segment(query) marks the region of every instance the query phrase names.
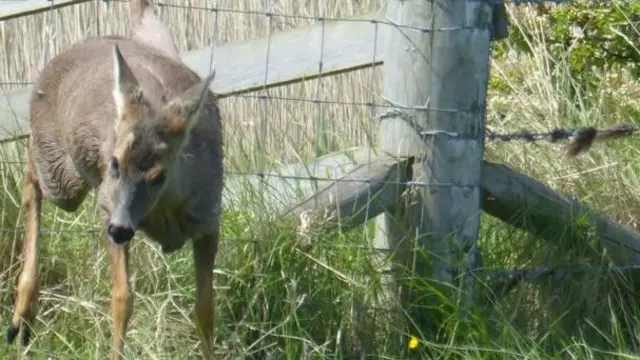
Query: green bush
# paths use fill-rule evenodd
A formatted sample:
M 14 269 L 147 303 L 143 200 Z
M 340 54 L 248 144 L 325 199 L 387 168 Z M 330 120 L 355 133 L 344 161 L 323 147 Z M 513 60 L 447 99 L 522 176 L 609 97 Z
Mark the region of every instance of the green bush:
M 520 31 L 512 27 L 509 36 L 510 47 L 520 52 L 529 53 L 534 51 L 527 40 L 536 32 L 544 38 L 547 51 L 555 61 L 565 61 L 574 78 L 585 84 L 593 84 L 600 72 L 605 71 L 627 69 L 635 79 L 640 76 L 640 0 L 613 0 L 605 1 L 583 0 L 575 0 L 561 5 L 540 5 L 535 7 L 539 26 L 532 28 L 525 28 Z M 497 46 L 495 55 L 499 57 L 505 55 L 505 46 Z

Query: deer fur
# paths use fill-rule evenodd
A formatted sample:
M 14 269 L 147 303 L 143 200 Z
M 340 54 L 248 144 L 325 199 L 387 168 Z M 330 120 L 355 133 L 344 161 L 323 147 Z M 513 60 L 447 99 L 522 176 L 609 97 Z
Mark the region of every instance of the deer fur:
M 24 345 L 29 342 L 29 327 L 35 315 L 38 292 L 39 235 L 42 197 L 68 212 L 73 212 L 81 205 L 91 189 L 97 190 L 104 227 L 112 282 L 111 309 L 113 321 L 111 358 L 121 360 L 128 324 L 133 312 L 133 298 L 129 281 L 129 242 L 136 231 L 141 230 L 167 253 L 181 249 L 188 239 L 192 242 L 196 280 L 195 320 L 204 357 L 209 358 L 212 352 L 214 315 L 213 268 L 218 246 L 223 176 L 222 126 L 216 98 L 208 89 L 215 73 L 203 79 L 182 63 L 168 29 L 155 16 L 149 0 L 131 0 L 132 32 L 127 36 L 108 36 L 88 38 L 56 56 L 44 67 L 34 88 L 30 102 L 30 135 L 22 198 L 25 230 L 22 270 L 17 283 L 14 313 L 7 331 L 7 341 L 11 343 L 19 334 Z

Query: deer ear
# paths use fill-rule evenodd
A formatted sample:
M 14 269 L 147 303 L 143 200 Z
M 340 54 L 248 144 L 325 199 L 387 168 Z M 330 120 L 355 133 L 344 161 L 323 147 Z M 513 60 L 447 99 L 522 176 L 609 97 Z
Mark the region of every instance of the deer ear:
M 115 45 L 113 50 L 114 72 L 114 83 L 113 96 L 118 117 L 118 119 L 121 119 L 128 103 L 140 96 L 140 88 L 137 80 L 132 71 L 124 59 L 117 44 Z
M 164 114 L 165 124 L 168 131 L 174 133 L 182 133 L 190 131 L 196 125 L 200 118 L 200 114 L 209 98 L 209 87 L 215 75 L 215 69 L 206 78 L 194 85 L 172 100 L 164 107 Z

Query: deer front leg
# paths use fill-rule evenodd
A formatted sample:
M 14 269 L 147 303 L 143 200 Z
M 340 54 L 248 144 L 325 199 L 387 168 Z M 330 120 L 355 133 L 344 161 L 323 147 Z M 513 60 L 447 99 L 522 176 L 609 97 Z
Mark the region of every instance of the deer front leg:
M 214 233 L 200 238 L 193 241 L 193 250 L 196 281 L 196 301 L 194 310 L 197 332 L 201 342 L 201 349 L 203 357 L 210 360 L 213 356 L 213 331 L 215 314 L 213 280 L 213 271 L 218 245 L 219 234 L 217 230 Z
M 22 329 L 22 344 L 26 346 L 30 339 L 30 331 L 29 327 L 35 314 L 39 290 L 38 268 L 40 240 L 39 236 L 42 193 L 31 163 L 26 168 L 22 197 L 22 203 L 25 211 L 24 218 L 25 235 L 23 246 L 23 266 L 17 285 L 17 294 L 13 316 L 7 331 L 7 342 L 12 343 Z
M 108 256 L 110 268 L 112 284 L 111 311 L 113 321 L 112 340 L 112 360 L 119 360 L 123 358 L 124 344 L 128 323 L 132 315 L 133 309 L 133 296 L 130 288 L 129 275 L 129 265 L 128 261 L 129 253 L 129 245 L 117 245 L 112 243 L 107 238 L 108 246 Z

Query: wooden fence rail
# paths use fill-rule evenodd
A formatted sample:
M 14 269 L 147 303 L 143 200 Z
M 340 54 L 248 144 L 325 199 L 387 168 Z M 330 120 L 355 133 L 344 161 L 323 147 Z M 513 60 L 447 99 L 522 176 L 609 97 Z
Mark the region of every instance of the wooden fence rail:
M 406 189 L 421 186 L 404 184 L 405 180 L 415 182 L 413 159 L 396 157 L 375 148 L 364 147 L 329 154 L 303 164 L 291 164 L 266 173 L 232 177 L 227 181 L 224 193 L 225 200 L 230 203 L 248 193 L 257 192 L 266 199 L 265 206 L 269 206 L 268 211 L 289 218 L 292 223 L 306 232 L 331 229 L 349 229 L 384 213 L 395 213 L 400 199 L 407 196 Z M 619 224 L 600 212 L 554 190 L 543 183 L 500 164 L 483 161 L 480 181 L 482 210 L 510 225 L 536 235 L 544 241 L 556 243 L 558 229 L 562 229 L 564 235 L 573 234 L 577 240 L 588 233 L 595 234 L 610 259 L 618 266 L 633 265 L 640 266 L 640 233 L 627 226 Z M 501 286 L 499 281 L 489 287 L 493 289 Z M 478 296 L 486 298 L 492 294 L 485 293 Z M 389 249 L 378 249 L 385 254 Z
M 49 11 L 53 9 L 57 9 L 72 5 L 75 5 L 96 0 L 4 0 L 0 2 L 0 21 L 12 19 Z

